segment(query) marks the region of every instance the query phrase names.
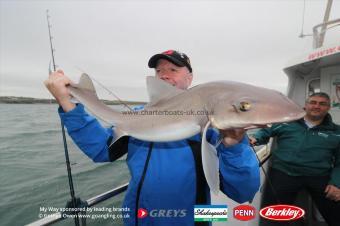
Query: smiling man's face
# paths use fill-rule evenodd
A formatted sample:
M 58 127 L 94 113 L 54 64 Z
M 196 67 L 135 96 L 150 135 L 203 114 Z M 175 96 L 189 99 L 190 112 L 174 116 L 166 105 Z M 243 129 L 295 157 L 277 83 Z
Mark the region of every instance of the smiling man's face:
M 160 59 L 157 64 L 156 69 L 155 67 L 156 77 L 157 77 L 180 89 L 186 89 L 191 85 L 192 79 L 192 72 L 191 74 L 187 67 L 183 66 L 184 67 L 180 67 L 174 64 L 169 61 L 164 59 Z
M 327 114 L 330 109 L 330 102 L 327 98 L 319 96 L 311 96 L 313 97 L 309 97 L 305 104 L 305 106 L 306 116 L 310 119 L 314 121 L 320 120 L 324 118 Z

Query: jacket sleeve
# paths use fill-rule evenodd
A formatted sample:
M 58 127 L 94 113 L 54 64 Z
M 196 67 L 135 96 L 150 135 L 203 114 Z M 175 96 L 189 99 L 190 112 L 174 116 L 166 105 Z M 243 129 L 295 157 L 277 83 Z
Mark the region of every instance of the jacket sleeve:
M 272 137 L 276 135 L 277 128 L 278 129 L 282 126 L 280 125 L 273 125 L 272 127 L 268 128 L 261 129 L 256 132 L 253 136 L 257 141 L 257 145 L 260 145 L 267 144 L 271 136 Z
M 220 187 L 221 191 L 236 202 L 241 203 L 252 200 L 259 189 L 260 185 L 260 179 L 259 164 L 255 154 L 249 144 L 248 138 L 244 137 L 241 142 L 232 146 L 226 147 L 222 144 L 218 145 L 217 150 L 218 155 L 219 159 L 220 171 Z M 211 144 L 216 144 L 218 133 L 216 131 L 209 141 Z
M 109 138 L 113 136 L 113 130 L 110 128 L 105 128 L 99 123 L 97 119 L 85 112 L 83 105 L 77 103 L 77 106 L 72 110 L 68 112 L 64 112 L 61 106 L 58 110 L 60 117 L 67 129 L 68 133 L 72 139 L 81 150 L 90 158 L 95 162 L 105 162 L 109 161 L 108 145 L 107 143 Z

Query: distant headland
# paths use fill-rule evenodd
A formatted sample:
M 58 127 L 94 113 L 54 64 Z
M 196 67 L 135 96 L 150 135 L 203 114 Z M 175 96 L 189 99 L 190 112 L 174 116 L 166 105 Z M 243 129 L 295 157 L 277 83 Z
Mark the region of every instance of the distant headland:
M 54 100 L 56 99 L 44 99 L 28 97 L 24 97 L 8 96 L 0 96 L 0 103 L 3 104 L 56 104 L 58 103 Z M 107 100 L 102 100 L 105 104 L 110 105 L 121 105 L 122 103 L 120 101 L 114 100 L 115 101 Z M 131 105 L 138 105 L 145 104 L 145 102 L 133 101 L 122 101 L 126 104 Z

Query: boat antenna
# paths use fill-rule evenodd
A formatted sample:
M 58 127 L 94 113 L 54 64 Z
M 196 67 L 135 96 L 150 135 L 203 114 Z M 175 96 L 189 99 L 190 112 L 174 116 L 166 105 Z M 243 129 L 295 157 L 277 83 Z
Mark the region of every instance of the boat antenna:
M 323 24 L 321 28 L 320 35 L 318 39 L 318 42 L 316 47 L 318 48 L 323 46 L 324 40 L 326 34 L 327 26 L 327 22 L 329 21 L 330 13 L 332 6 L 333 0 L 328 0 L 324 16 L 323 23 Z
M 60 120 L 61 124 L 62 132 L 62 136 L 63 140 L 65 157 L 69 184 L 71 199 L 71 203 L 73 208 L 76 208 L 76 205 L 77 201 L 75 195 L 72 177 L 71 167 L 70 165 L 68 149 L 67 144 L 65 131 L 64 124 L 62 120 Z M 52 57 L 53 71 L 56 71 L 55 57 L 54 54 L 55 50 L 53 47 L 51 31 L 51 26 L 49 18 L 50 18 L 49 14 L 49 10 L 48 9 L 46 10 L 47 22 L 48 26 L 49 38 L 51 53 Z M 77 211 L 74 211 L 75 219 L 74 217 L 75 225 L 79 226 L 79 219 Z
M 304 34 L 304 24 L 305 14 L 305 10 L 306 0 L 303 1 L 303 6 L 302 19 L 301 32 L 299 36 L 299 38 L 303 38 L 307 36 L 313 36 L 310 34 Z

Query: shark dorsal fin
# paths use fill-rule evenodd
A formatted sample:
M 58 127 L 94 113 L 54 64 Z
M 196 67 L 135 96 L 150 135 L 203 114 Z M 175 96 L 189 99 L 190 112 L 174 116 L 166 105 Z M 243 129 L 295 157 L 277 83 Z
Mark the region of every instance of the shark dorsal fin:
M 185 92 L 185 91 L 175 87 L 160 79 L 156 77 L 152 76 L 147 76 L 146 80 L 147 84 L 147 89 L 149 96 L 149 101 L 148 106 L 151 106 L 157 103 L 162 100 L 166 100 L 172 97 L 182 93 Z

